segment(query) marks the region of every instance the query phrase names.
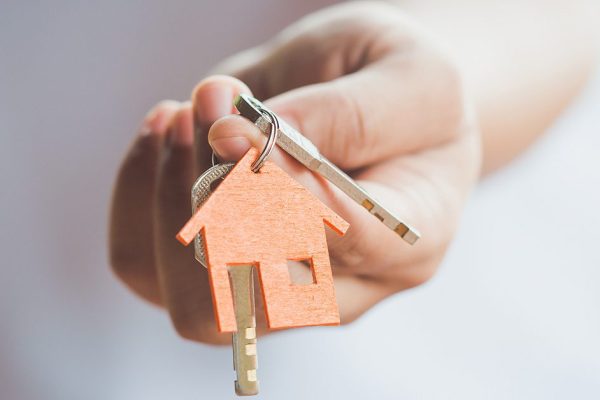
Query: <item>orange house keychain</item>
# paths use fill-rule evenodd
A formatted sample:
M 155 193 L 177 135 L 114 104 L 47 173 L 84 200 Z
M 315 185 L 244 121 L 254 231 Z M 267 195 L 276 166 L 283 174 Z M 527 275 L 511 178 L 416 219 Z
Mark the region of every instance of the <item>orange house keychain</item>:
M 400 221 L 371 197 L 350 178 L 319 154 L 314 145 L 255 99 L 248 96 L 241 96 L 236 99 L 236 106 L 241 113 L 269 135 L 266 146 L 260 154 L 253 148 L 236 164 L 219 164 L 206 171 L 196 182 L 192 191 L 193 215 L 176 236 L 185 246 L 195 240 L 196 257 L 208 270 L 214 309 L 219 332 L 233 332 L 234 366 L 237 376 L 235 386 L 237 395 L 253 395 L 258 393 L 258 381 L 256 375 L 256 338 L 252 270 L 257 269 L 268 327 L 274 329 L 318 325 L 339 325 L 339 314 L 335 296 L 325 232 L 325 225 L 343 236 L 349 224 L 327 207 L 309 191 L 273 163 L 266 160 L 276 143 L 304 165 L 327 178 L 409 243 L 413 243 L 420 237 L 414 229 Z M 305 261 L 311 269 L 313 283 L 306 285 L 292 284 L 288 270 L 288 261 Z M 217 179 L 225 178 L 211 194 L 211 186 Z

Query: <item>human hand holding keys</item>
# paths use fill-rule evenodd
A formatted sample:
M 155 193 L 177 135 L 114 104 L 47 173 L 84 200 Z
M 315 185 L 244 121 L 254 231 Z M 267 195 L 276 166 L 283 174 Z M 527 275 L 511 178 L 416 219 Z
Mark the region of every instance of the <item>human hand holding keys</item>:
M 275 116 L 279 121 L 279 134 L 277 138 L 277 144 L 290 155 L 312 171 L 318 173 L 339 188 L 350 198 L 363 207 L 411 245 L 417 241 L 420 235 L 414 228 L 401 221 L 370 195 L 351 178 L 328 160 L 322 156 L 313 143 L 284 121 Z M 242 93 L 235 101 L 235 105 L 242 115 L 254 123 L 263 133 L 267 134 L 271 128 L 269 119 L 265 117 L 265 111 L 269 110 L 258 100 Z
M 315 248 L 326 246 L 324 234 L 308 247 L 302 245 L 305 238 L 294 237 L 299 253 L 284 253 L 277 265 L 264 264 L 260 249 L 255 245 L 246 246 L 232 242 L 237 237 L 249 234 L 256 237 L 256 230 L 277 230 L 278 235 L 262 237 L 260 242 L 270 248 L 269 257 L 277 252 L 279 245 L 287 242 L 277 228 L 282 222 L 280 217 L 261 216 L 262 213 L 283 209 L 285 213 L 294 213 L 293 199 L 283 197 L 279 203 L 265 204 L 282 192 L 298 198 L 298 187 L 289 181 L 278 168 L 270 166 L 268 171 L 258 174 L 276 143 L 312 171 L 319 173 L 340 188 L 351 198 L 376 216 L 409 243 L 413 244 L 419 236 L 414 230 L 398 220 L 349 177 L 323 157 L 312 143 L 254 98 L 242 94 L 236 98 L 235 105 L 242 114 L 269 135 L 264 150 L 249 164 L 254 152 L 249 152 L 235 168 L 234 177 L 241 176 L 236 185 L 228 175 L 234 167 L 231 163 L 215 165 L 201 175 L 192 188 L 192 217 L 179 233 L 178 238 L 185 246 L 195 238 L 196 259 L 209 270 L 213 302 L 221 333 L 233 328 L 233 350 L 234 368 L 237 374 L 236 393 L 240 395 L 258 394 L 253 267 L 259 268 L 269 327 L 277 328 L 338 323 L 338 313 L 327 259 L 324 266 L 315 255 Z M 289 296 L 295 288 L 291 281 L 275 277 L 276 290 L 285 295 L 269 293 L 271 274 L 281 275 L 281 270 L 287 269 L 286 259 L 293 260 L 298 258 L 308 260 L 313 278 L 313 290 L 300 290 L 300 298 L 295 307 Z M 317 215 L 319 228 L 326 222 L 343 234 L 348 226 L 343 221 L 334 226 L 335 216 Z M 224 249 L 226 263 L 212 262 L 214 248 L 226 242 L 228 247 Z M 234 224 L 216 222 L 220 235 L 216 235 L 208 225 L 213 218 L 229 218 Z M 221 196 L 217 199 L 211 198 L 212 188 L 219 179 L 228 179 L 226 183 L 216 189 Z M 301 213 L 310 211 L 310 197 L 299 204 Z M 274 323 L 273 310 L 277 307 L 295 315 L 279 315 Z M 267 199 L 258 198 L 258 204 L 251 201 L 262 194 L 265 179 L 267 183 Z M 229 317 L 236 325 L 229 327 L 225 320 Z M 324 283 L 320 279 L 323 274 L 322 268 L 327 268 Z M 261 220 L 269 222 L 265 227 L 260 224 Z M 315 236 L 309 229 L 308 236 Z M 295 232 L 307 232 L 296 228 Z M 228 273 L 219 273 L 219 269 Z
M 139 295 L 168 309 L 177 331 L 185 338 L 208 343 L 228 343 L 228 335 L 220 334 L 214 318 L 208 276 L 188 250 L 172 239 L 189 218 L 189 191 L 196 177 L 211 166 L 212 150 L 224 161 L 239 161 L 251 148 L 263 149 L 268 138 L 243 116 L 234 116 L 232 104 L 238 94 L 253 94 L 284 121 L 302 133 L 329 159 L 408 226 L 417 226 L 423 237 L 412 246 L 344 193 L 275 146 L 269 160 L 299 182 L 351 225 L 344 238 L 327 232 L 327 244 L 341 323 L 351 322 L 387 296 L 425 282 L 433 275 L 455 230 L 465 198 L 477 177 L 479 162 L 478 136 L 455 68 L 416 26 L 394 8 L 377 3 L 366 8 L 351 3 L 302 21 L 277 41 L 225 62 L 218 70 L 243 80 L 220 76 L 207 78 L 195 88 L 191 103 L 162 102 L 149 114 L 120 170 L 113 200 L 111 231 L 111 263 L 118 276 Z M 268 333 L 258 311 L 257 335 Z

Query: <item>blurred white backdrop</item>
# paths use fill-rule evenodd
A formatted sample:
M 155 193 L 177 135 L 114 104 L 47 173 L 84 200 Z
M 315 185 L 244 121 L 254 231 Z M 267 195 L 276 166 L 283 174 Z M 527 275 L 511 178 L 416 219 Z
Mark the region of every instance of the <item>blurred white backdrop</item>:
M 323 1 L 306 1 L 292 5 L 273 0 L 212 2 L 160 1 L 96 3 L 59 1 L 40 4 L 4 0 L 0 5 L 0 210 L 2 262 L 0 272 L 0 399 L 92 400 L 234 398 L 230 350 L 187 342 L 176 336 L 165 313 L 136 299 L 110 273 L 106 259 L 106 218 L 111 185 L 119 161 L 146 110 L 161 98 L 187 99 L 191 89 L 221 57 L 261 42 L 303 14 L 326 5 Z M 459 234 L 437 276 L 426 286 L 391 298 L 348 327 L 299 329 L 265 338 L 259 342 L 261 398 L 420 399 L 547 399 L 560 398 L 595 399 L 600 397 L 600 209 L 600 76 L 598 72 L 586 91 L 535 147 L 506 169 L 485 180 L 475 192 L 467 208 Z

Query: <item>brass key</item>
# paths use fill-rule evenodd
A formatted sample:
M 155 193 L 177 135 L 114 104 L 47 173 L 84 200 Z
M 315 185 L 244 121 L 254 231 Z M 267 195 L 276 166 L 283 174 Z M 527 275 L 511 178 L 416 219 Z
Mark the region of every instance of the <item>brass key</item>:
M 232 341 L 234 362 L 234 366 L 237 376 L 235 383 L 235 393 L 241 396 L 254 395 L 258 394 L 257 365 L 257 348 L 255 310 L 254 302 L 253 265 L 237 265 L 229 267 L 229 273 L 231 285 L 233 293 L 237 330 L 232 336 Z
M 255 308 L 254 300 L 253 265 L 236 265 L 229 267 L 229 276 L 233 295 L 237 329 L 232 335 L 233 362 L 236 373 L 235 390 L 238 395 L 243 396 L 258 394 L 257 366 L 257 350 Z M 208 198 L 212 190 L 212 185 L 220 179 L 226 176 L 233 167 L 233 163 L 215 165 L 204 172 L 195 182 L 192 189 L 192 212 L 196 211 Z M 195 258 L 206 268 L 206 256 L 204 244 L 201 235 L 197 235 L 194 241 L 195 251 Z
M 412 245 L 419 239 L 420 235 L 416 229 L 401 221 L 372 197 L 351 178 L 323 156 L 319 152 L 315 145 L 308 139 L 280 118 L 277 117 L 279 124 L 278 135 L 276 144 L 297 160 L 311 170 L 323 176 L 348 195 L 352 199 L 376 217 L 408 243 Z M 234 104 L 241 114 L 252 122 L 264 133 L 268 135 L 271 128 L 271 121 L 265 116 L 264 110 L 274 113 L 252 96 L 242 94 L 236 98 Z

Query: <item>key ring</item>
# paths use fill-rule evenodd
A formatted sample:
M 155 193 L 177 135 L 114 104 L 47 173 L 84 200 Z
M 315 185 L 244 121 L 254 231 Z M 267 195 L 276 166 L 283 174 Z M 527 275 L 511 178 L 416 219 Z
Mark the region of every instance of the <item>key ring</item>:
M 279 121 L 277 117 L 274 113 L 269 110 L 265 109 L 261 107 L 260 110 L 262 114 L 270 120 L 270 124 L 271 126 L 269 136 L 265 145 L 262 151 L 256 160 L 252 163 L 251 168 L 253 172 L 257 173 L 264 164 L 264 163 L 269 156 L 273 149 L 277 141 L 279 134 Z M 213 150 L 211 158 L 211 162 L 213 167 L 217 164 L 217 160 L 215 152 Z
M 279 121 L 276 115 L 272 112 L 263 108 L 259 109 L 265 117 L 266 116 L 271 122 L 271 126 L 269 136 L 264 148 L 258 157 L 251 166 L 252 171 L 256 173 L 258 172 L 272 151 L 276 143 L 279 133 Z

